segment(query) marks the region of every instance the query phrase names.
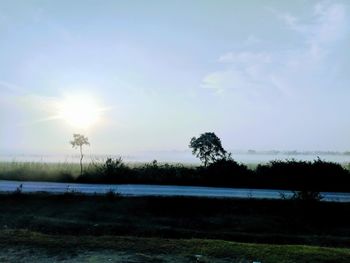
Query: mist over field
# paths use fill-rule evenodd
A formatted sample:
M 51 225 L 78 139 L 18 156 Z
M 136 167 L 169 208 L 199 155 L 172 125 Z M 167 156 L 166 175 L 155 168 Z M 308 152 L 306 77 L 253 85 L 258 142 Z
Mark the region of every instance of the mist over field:
M 261 163 L 265 163 L 274 160 L 289 160 L 293 159 L 307 161 L 312 161 L 318 158 L 327 161 L 336 162 L 342 164 L 348 164 L 350 161 L 350 157 L 348 153 L 338 152 L 280 152 L 276 153 L 276 151 L 258 152 L 253 153 L 246 151 L 236 151 L 232 150 L 234 160 L 244 163 L 255 165 Z M 200 165 L 200 160 L 193 155 L 190 151 L 144 151 L 130 154 L 86 154 L 84 161 L 85 163 L 94 162 L 104 162 L 108 158 L 117 158 L 121 157 L 127 163 L 144 163 L 156 160 L 160 162 L 173 163 L 181 163 L 191 165 Z M 79 154 L 73 153 L 69 155 L 55 154 L 38 154 L 34 155 L 26 154 L 19 155 L 4 154 L 0 155 L 0 162 L 25 162 L 58 163 L 78 163 L 80 158 Z

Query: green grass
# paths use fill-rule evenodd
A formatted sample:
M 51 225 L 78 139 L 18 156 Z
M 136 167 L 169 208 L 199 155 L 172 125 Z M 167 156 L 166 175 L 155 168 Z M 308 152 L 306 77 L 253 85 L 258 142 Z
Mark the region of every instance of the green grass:
M 0 196 L 0 262 L 150 262 L 213 262 L 224 263 L 229 262 L 252 263 L 253 260 L 263 262 L 310 263 L 329 262 L 350 262 L 350 203 L 304 203 L 280 200 L 248 200 L 166 197 L 138 197 L 128 198 L 110 195 L 102 196 L 87 196 L 75 194 L 67 194 L 54 196 L 43 194 L 13 194 Z M 201 255 L 200 261 L 196 261 L 196 255 Z
M 121 236 L 89 236 L 49 235 L 28 231 L 4 231 L 0 232 L 1 245 L 0 260 L 8 262 L 41 262 L 54 261 L 85 262 L 204 262 L 249 262 L 256 261 L 274 263 L 313 263 L 350 262 L 350 248 L 328 248 L 311 246 L 287 245 L 249 244 L 219 240 L 193 239 L 178 239 L 148 238 Z
M 7 180 L 31 180 L 36 181 L 40 180 L 45 181 L 72 181 L 80 175 L 80 165 L 77 163 L 55 163 L 33 162 L 0 162 L 0 179 Z M 84 164 L 84 171 L 93 171 L 96 167 L 92 164 Z
M 127 198 L 116 196 L 82 196 L 70 194 L 56 196 L 44 195 L 0 195 L 0 229 L 10 229 L 14 230 L 23 229 L 49 234 L 80 235 L 128 235 L 148 237 L 179 238 L 206 238 L 259 243 L 284 244 L 306 244 L 320 246 L 348 246 L 350 242 L 350 204 L 334 203 L 312 203 L 308 204 L 291 201 L 277 200 L 249 200 L 166 197 L 137 197 Z
M 38 181 L 72 181 L 79 177 L 80 173 L 80 164 L 78 163 L 60 162 L 56 163 L 34 162 L 18 162 L 15 161 L 11 162 L 0 162 L 0 180 L 18 180 L 31 181 L 29 180 Z M 84 163 L 83 165 L 84 173 L 91 174 L 95 173 L 102 162 L 98 162 L 96 163 Z M 140 162 L 134 162 L 132 163 L 126 163 L 126 166 L 132 169 L 144 167 L 146 163 Z M 184 167 L 189 168 L 194 168 L 198 165 L 191 164 L 185 164 Z M 175 163 L 171 165 L 178 165 L 178 163 Z M 162 165 L 161 161 L 159 164 Z

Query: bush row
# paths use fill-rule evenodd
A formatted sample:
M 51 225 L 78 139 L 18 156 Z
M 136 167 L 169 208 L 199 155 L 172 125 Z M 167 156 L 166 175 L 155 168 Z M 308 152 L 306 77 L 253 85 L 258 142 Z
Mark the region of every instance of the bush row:
M 231 159 L 225 159 L 219 160 L 205 167 L 190 167 L 179 164 L 175 165 L 169 164 L 160 164 L 156 161 L 135 167 L 129 167 L 120 159 L 109 159 L 103 164 L 96 164 L 96 169 L 90 169 L 85 171 L 83 175 L 74 179 L 79 182 L 90 183 L 135 184 L 158 184 L 212 186 L 227 187 L 261 188 L 276 189 L 302 190 L 325 191 L 339 191 L 350 192 L 350 174 L 348 170 L 344 168 L 339 164 L 318 159 L 313 161 L 280 160 L 272 161 L 266 164 L 259 164 L 255 170 L 249 169 L 246 165 L 238 163 Z

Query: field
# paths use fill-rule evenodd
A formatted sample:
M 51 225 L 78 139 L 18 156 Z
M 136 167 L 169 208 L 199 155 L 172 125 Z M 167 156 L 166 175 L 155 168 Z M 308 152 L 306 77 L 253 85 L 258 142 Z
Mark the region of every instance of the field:
M 104 236 L 67 236 L 47 235 L 34 232 L 22 231 L 0 231 L 0 238 L 5 241 L 0 245 L 0 262 L 7 262 L 109 262 L 142 263 L 205 262 L 227 263 L 231 262 L 250 263 L 254 261 L 274 263 L 294 263 L 346 262 L 350 260 L 350 249 L 344 248 L 330 248 L 310 246 L 286 245 L 249 244 L 219 240 L 193 239 L 174 239 Z
M 71 180 L 78 177 L 80 173 L 80 167 L 78 163 L 55 163 L 33 162 L 14 162 L 0 162 L 0 178 L 7 180 L 32 180 L 36 181 L 40 180 L 45 181 L 58 181 Z M 88 164 L 85 168 L 89 172 L 92 168 L 93 170 L 93 166 Z
M 350 203 L 312 203 L 283 200 L 250 200 L 191 198 L 173 198 L 145 197 L 124 198 L 117 195 L 95 196 L 87 196 L 72 194 L 53 196 L 42 194 L 29 195 L 14 194 L 0 196 L 0 235 L 1 241 L 0 261 L 27 262 L 67 261 L 72 262 L 225 262 L 250 262 L 254 260 L 264 262 L 346 262 L 350 260 Z M 201 261 L 195 261 L 198 254 Z

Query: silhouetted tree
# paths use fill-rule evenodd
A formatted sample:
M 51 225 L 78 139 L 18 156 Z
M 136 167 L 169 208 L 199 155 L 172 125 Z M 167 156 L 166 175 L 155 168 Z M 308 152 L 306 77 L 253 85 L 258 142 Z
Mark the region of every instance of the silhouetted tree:
M 73 139 L 74 140 L 70 141 L 70 145 L 71 144 L 73 148 L 79 148 L 80 152 L 80 175 L 82 175 L 83 171 L 83 166 L 82 161 L 84 156 L 83 153 L 82 149 L 83 145 L 90 145 L 89 141 L 88 143 L 88 138 L 83 135 L 79 134 L 73 134 Z
M 211 162 L 214 162 L 220 159 L 226 158 L 227 157 L 227 153 L 222 146 L 221 141 L 213 132 L 208 132 L 201 134 L 198 138 L 194 137 L 190 140 L 190 142 L 189 147 L 192 148 L 192 153 L 197 157 L 203 162 L 205 167 Z

